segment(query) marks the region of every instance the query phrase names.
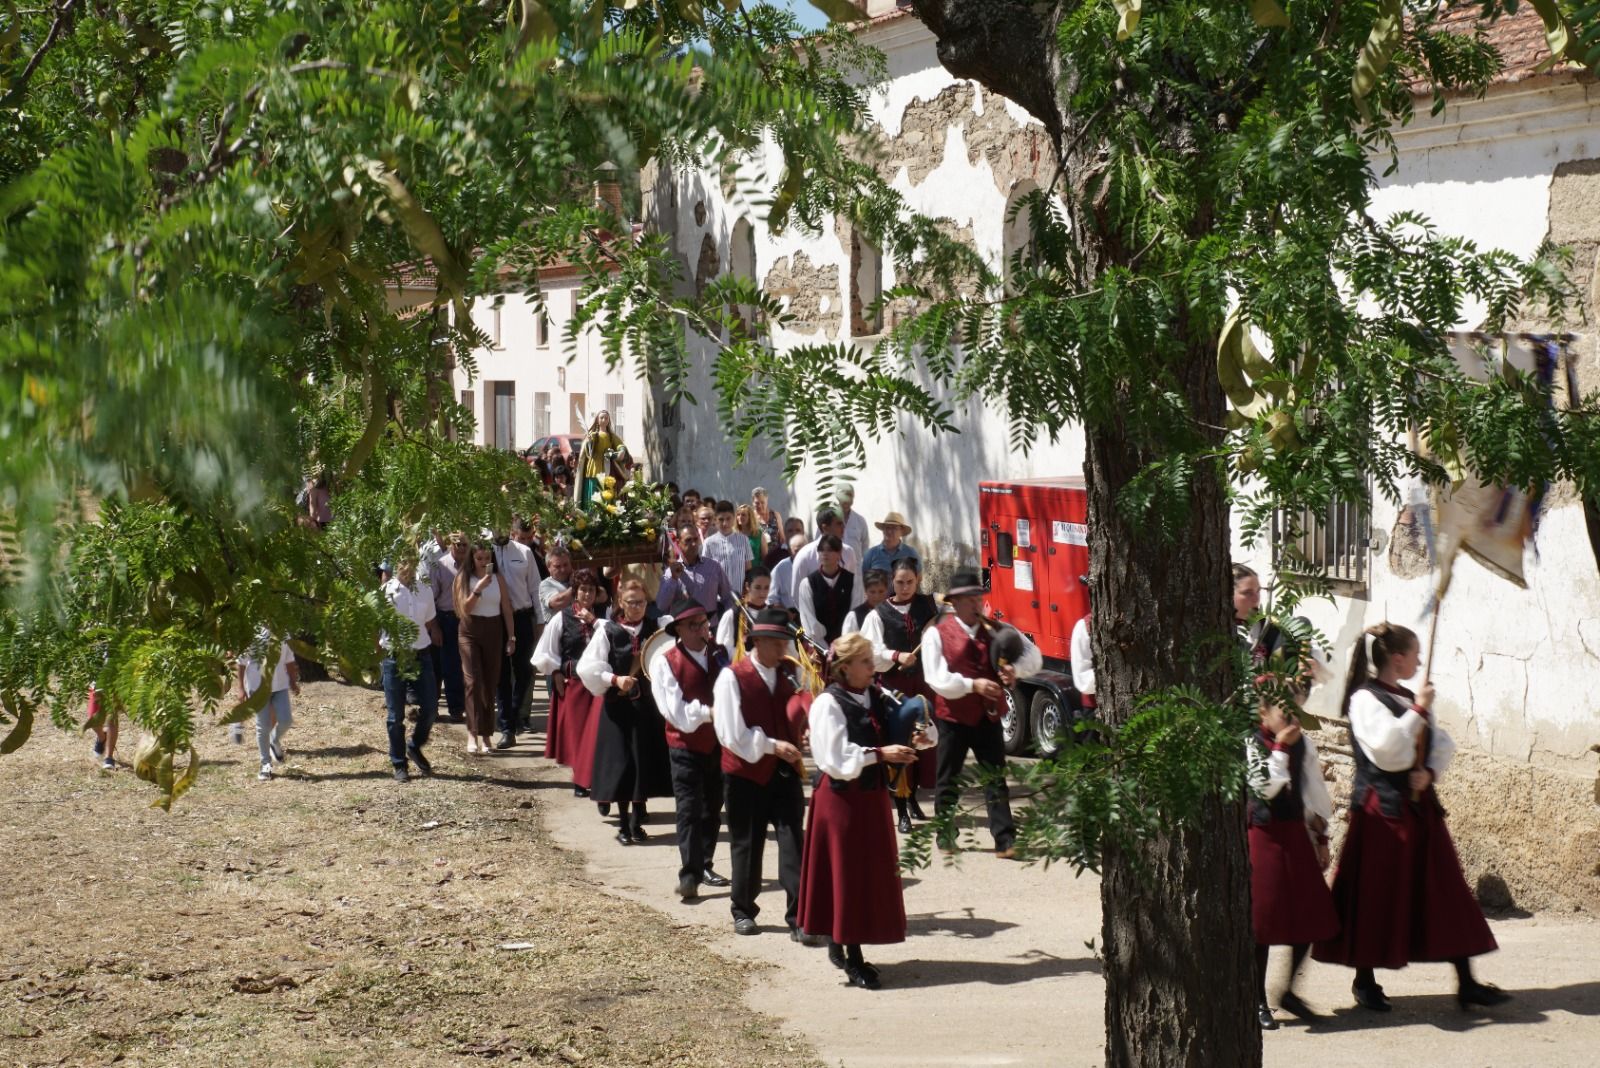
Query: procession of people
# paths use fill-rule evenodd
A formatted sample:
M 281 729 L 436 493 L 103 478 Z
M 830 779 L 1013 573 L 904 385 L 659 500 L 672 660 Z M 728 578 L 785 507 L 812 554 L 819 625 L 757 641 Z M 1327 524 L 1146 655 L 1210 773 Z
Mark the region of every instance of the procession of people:
M 681 900 L 697 900 L 704 888 L 727 888 L 733 931 L 758 934 L 767 841 L 775 838 L 784 930 L 800 944 L 823 946 L 850 986 L 877 990 L 886 980 L 864 948 L 904 941 L 907 930 L 899 870 L 899 839 L 926 817 L 917 790 L 932 790 L 937 814 L 955 807 L 975 763 L 995 858 L 1019 857 L 1001 722 L 1010 688 L 1044 669 L 1041 651 L 1026 635 L 985 615 L 983 574 L 957 568 L 936 594 L 927 592 L 910 521 L 894 510 L 875 524 L 881 540 L 868 546 L 850 493 L 817 510 L 811 534 L 795 516 L 783 521 L 759 487 L 746 505 L 688 490 L 674 499 L 669 556 L 654 595 L 638 575 L 575 567 L 566 544 L 542 544 L 536 524 L 523 518 L 480 538 L 435 532 L 414 556 L 384 567 L 383 596 L 416 631 L 406 644 L 380 635 L 389 758 L 398 782 L 434 773 L 426 754 L 438 709 L 466 727 L 466 753 L 477 758 L 512 749 L 536 728 L 530 714 L 536 674 L 547 680 L 541 755 L 570 770 L 574 795 L 589 798 L 623 847 L 649 840 L 649 802 L 671 800 L 678 856 L 674 888 Z M 1415 633 L 1387 622 L 1368 630 L 1352 652 L 1341 707 L 1352 734 L 1355 776 L 1345 837 L 1331 885 L 1333 806 L 1316 746 L 1296 715 L 1329 659 L 1260 613 L 1260 577 L 1239 564 L 1233 570 L 1233 609 L 1243 653 L 1263 682 L 1287 677 L 1289 700 L 1263 687 L 1258 730 L 1245 741 L 1252 787 L 1246 803 L 1259 1025 L 1278 1027 L 1266 982 L 1270 946 L 1291 946 L 1289 977 L 1276 1006 L 1302 1019 L 1317 1015 L 1294 991 L 1295 976 L 1309 959 L 1354 968 L 1354 1003 L 1376 1013 L 1391 1010 L 1375 971 L 1429 960 L 1453 964 L 1462 1008 L 1497 1005 L 1510 995 L 1475 978 L 1470 961 L 1497 945 L 1465 881 L 1433 785 L 1448 766 L 1455 744 L 1430 718 L 1433 685 L 1405 689 L 1423 654 Z M 239 657 L 240 699 L 266 686 L 265 669 L 273 660 L 272 691 L 256 716 L 263 780 L 283 758 L 295 664 L 286 643 L 274 659 L 255 647 Z M 1070 675 L 1086 717 L 1098 706 L 1088 616 L 1072 628 Z M 595 486 L 618 457 L 606 419 L 596 419 L 577 471 Z M 940 825 L 939 848 L 957 850 L 953 822 Z M 714 868 L 725 835 L 725 875 Z

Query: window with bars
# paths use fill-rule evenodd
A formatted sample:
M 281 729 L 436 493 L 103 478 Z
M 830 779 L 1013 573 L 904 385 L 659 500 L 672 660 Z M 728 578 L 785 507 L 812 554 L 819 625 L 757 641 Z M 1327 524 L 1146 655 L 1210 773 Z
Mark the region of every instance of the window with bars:
M 1365 498 L 1359 501 L 1337 500 L 1323 508 L 1279 509 L 1273 516 L 1272 535 L 1275 570 L 1286 573 L 1324 578 L 1352 590 L 1365 590 L 1368 584 L 1371 534 L 1370 519 L 1370 481 Z

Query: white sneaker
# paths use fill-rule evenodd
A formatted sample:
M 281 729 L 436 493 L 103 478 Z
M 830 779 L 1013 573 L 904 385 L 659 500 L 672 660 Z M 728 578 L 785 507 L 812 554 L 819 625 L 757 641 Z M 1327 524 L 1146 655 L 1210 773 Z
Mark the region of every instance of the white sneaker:
M 258 777 L 259 781 L 270 781 L 273 777 L 273 771 L 271 762 L 262 764 Z
M 108 757 L 102 762 L 102 771 L 114 772 L 117 770 L 117 766 L 114 760 Z

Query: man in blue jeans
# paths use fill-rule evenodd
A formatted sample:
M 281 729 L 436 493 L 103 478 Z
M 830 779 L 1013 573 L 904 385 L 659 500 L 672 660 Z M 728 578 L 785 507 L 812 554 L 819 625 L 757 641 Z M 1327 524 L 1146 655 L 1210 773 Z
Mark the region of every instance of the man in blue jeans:
M 417 633 L 410 643 L 410 670 L 404 674 L 395 654 L 394 641 L 387 632 L 380 634 L 380 646 L 387 654 L 381 665 L 387 715 L 388 750 L 396 782 L 409 782 L 408 759 L 424 777 L 432 774 L 432 768 L 422 751 L 428 740 L 437 711 L 438 697 L 430 649 L 442 641 L 434 596 L 416 582 L 416 561 L 405 560 L 398 563 L 395 575 L 383 588 L 383 592 L 399 616 L 415 625 Z M 407 681 L 412 682 L 421 702 L 409 746 L 405 737 Z
M 469 543 L 463 532 L 452 532 L 447 539 L 447 551 L 442 554 L 429 553 L 430 565 L 423 577 L 430 588 L 434 602 L 440 638 L 431 651 L 434 672 L 435 708 L 438 701 L 437 687 L 443 686 L 446 711 L 454 722 L 464 722 L 465 695 L 459 645 L 459 627 L 454 598 L 454 584 L 461 565 L 467 558 Z

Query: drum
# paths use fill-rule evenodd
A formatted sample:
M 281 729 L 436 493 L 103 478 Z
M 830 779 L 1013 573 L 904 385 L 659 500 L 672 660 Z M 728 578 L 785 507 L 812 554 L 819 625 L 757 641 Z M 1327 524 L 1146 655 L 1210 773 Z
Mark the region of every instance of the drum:
M 672 648 L 675 643 L 675 638 L 664 630 L 660 630 L 646 640 L 641 649 L 640 660 L 643 678 L 654 678 L 654 664 Z

